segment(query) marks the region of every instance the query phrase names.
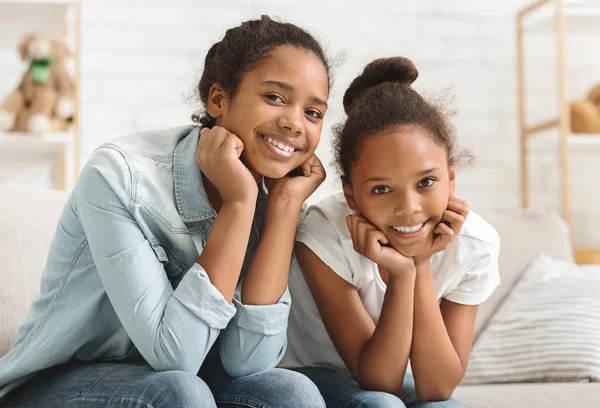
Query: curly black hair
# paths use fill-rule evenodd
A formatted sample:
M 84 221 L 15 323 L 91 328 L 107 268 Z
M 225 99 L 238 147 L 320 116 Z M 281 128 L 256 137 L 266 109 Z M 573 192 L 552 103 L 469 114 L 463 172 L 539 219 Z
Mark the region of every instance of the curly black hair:
M 395 127 L 416 126 L 422 127 L 432 136 L 434 141 L 446 150 L 449 165 L 455 165 L 460 161 L 470 161 L 471 155 L 466 151 L 459 151 L 454 130 L 444 115 L 443 109 L 428 102 L 410 86 L 418 78 L 418 71 L 410 59 L 399 57 L 376 59 L 367 65 L 359 76 L 354 79 L 344 95 L 343 103 L 347 118 L 344 122 L 334 126 L 333 149 L 335 157 L 334 162 L 340 176 L 344 177 L 350 183 L 350 170 L 357 157 L 359 147 L 365 138 Z
M 330 88 L 332 82 L 330 65 L 321 45 L 310 33 L 294 24 L 276 21 L 263 14 L 260 19 L 245 21 L 239 26 L 227 30 L 223 39 L 212 46 L 205 57 L 204 69 L 197 88 L 197 92 L 203 105 L 203 109 L 192 115 L 192 122 L 210 127 L 214 126 L 215 119 L 211 117 L 206 109 L 209 91 L 213 84 L 217 83 L 230 95 L 234 95 L 240 83 L 242 76 L 263 60 L 267 59 L 277 46 L 290 45 L 313 52 L 322 62 L 328 75 Z

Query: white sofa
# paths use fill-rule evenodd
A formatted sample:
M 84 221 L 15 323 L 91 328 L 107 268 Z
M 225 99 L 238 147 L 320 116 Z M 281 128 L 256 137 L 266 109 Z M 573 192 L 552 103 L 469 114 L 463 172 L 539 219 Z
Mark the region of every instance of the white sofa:
M 39 289 L 40 276 L 48 249 L 67 197 L 65 193 L 54 191 L 5 186 L 0 186 L 0 270 L 2 275 L 0 282 L 0 355 L 6 353 L 15 337 L 18 326 L 27 313 L 31 301 Z M 501 284 L 489 300 L 480 307 L 476 328 L 476 336 L 480 333 L 528 265 L 539 253 L 545 253 L 556 259 L 570 260 L 572 251 L 567 228 L 560 218 L 555 214 L 516 210 L 508 212 L 483 214 L 497 228 L 502 240 L 500 262 Z M 600 383 L 539 383 L 466 386 L 461 385 L 453 396 L 468 408 L 543 408 L 566 407 L 595 408 L 600 407 Z

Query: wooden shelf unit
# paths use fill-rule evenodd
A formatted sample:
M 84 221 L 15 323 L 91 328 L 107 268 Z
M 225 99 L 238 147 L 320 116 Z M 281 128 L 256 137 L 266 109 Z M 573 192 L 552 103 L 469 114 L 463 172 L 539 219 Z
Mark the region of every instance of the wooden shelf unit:
M 566 52 L 565 39 L 567 32 L 567 21 L 572 27 L 587 29 L 597 26 L 600 16 L 600 2 L 593 0 L 538 0 L 523 8 L 516 16 L 517 38 L 518 98 L 520 136 L 521 204 L 523 208 L 529 207 L 529 177 L 527 165 L 528 155 L 528 141 L 540 133 L 552 129 L 558 129 L 560 136 L 558 142 L 560 158 L 560 176 L 562 216 L 573 231 L 570 175 L 570 151 L 572 147 L 587 146 L 600 146 L 600 135 L 579 135 L 571 133 L 571 123 L 567 82 Z M 558 79 L 558 117 L 531 125 L 527 121 L 526 103 L 525 58 L 524 37 L 528 30 L 535 31 L 542 30 L 553 27 L 556 36 L 555 42 L 557 54 Z M 595 248 L 575 248 L 574 256 L 578 263 L 600 263 L 600 247 Z M 576 24 L 579 20 L 584 23 Z
M 59 188 L 65 190 L 73 188 L 80 166 L 80 136 L 81 132 L 80 123 L 81 41 L 81 0 L 0 0 L 0 24 L 5 23 L 19 30 L 18 35 L 24 35 L 28 32 L 38 32 L 42 30 L 41 34 L 48 34 L 47 29 L 61 33 L 64 41 L 69 45 L 69 39 L 73 40 L 70 49 L 71 54 L 69 58 L 73 60 L 71 76 L 74 86 L 74 120 L 68 132 L 53 132 L 45 134 L 32 134 L 20 132 L 0 132 L 0 151 L 4 153 L 8 151 L 23 155 L 30 151 L 38 151 L 44 149 L 61 155 L 60 183 Z

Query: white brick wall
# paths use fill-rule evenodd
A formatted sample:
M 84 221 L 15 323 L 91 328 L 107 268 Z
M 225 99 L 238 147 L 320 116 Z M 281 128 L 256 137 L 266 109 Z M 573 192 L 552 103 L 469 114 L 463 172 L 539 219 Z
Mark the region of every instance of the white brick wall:
M 413 59 L 421 73 L 415 87 L 427 93 L 450 87 L 455 96 L 457 114 L 454 120 L 462 143 L 478 155 L 477 167 L 459 173 L 458 190 L 477 211 L 518 206 L 519 187 L 514 13 L 526 0 L 386 0 L 322 0 L 317 4 L 291 0 L 223 0 L 215 1 L 175 0 L 84 0 L 83 5 L 83 79 L 82 88 L 83 160 L 99 144 L 123 133 L 141 129 L 171 126 L 187 122 L 196 107 L 185 100 L 196 83 L 208 47 L 222 37 L 225 29 L 245 19 L 265 13 L 305 26 L 323 41 L 331 56 L 346 54 L 345 62 L 338 69 L 322 140 L 318 153 L 326 164 L 330 162 L 330 126 L 342 119 L 341 97 L 350 80 L 372 59 L 380 56 L 403 55 Z M 537 71 L 530 72 L 532 99 L 529 104 L 533 120 L 542 119 L 556 112 L 554 65 L 554 51 L 549 37 L 528 40 Z M 595 220 L 600 226 L 600 212 L 595 213 L 592 204 L 599 193 L 592 188 L 600 171 L 572 176 L 578 229 L 574 237 L 578 244 L 600 244 L 600 237 L 586 220 Z M 597 48 L 597 39 L 590 35 L 584 48 L 581 35 L 569 41 L 572 74 L 570 89 L 573 96 L 581 96 L 596 81 L 600 82 L 598 54 L 589 51 Z M 557 161 L 542 157 L 531 162 L 533 176 L 531 183 L 536 205 L 551 206 L 557 202 L 557 177 L 549 176 Z M 0 42 L 0 93 L 11 87 L 20 66 L 9 43 Z M 329 179 L 310 200 L 317 200 L 338 187 L 337 177 L 330 168 Z M 590 167 L 594 154 L 578 157 L 578 168 Z

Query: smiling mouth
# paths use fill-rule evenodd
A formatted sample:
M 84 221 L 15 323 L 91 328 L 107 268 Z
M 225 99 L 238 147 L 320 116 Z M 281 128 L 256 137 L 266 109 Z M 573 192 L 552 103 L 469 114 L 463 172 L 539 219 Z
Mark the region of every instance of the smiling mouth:
M 390 226 L 392 227 L 389 227 L 398 233 L 408 237 L 409 236 L 416 235 L 422 231 L 426 226 L 428 223 L 429 219 L 419 224 L 417 224 L 410 226 Z
M 293 153 L 297 151 L 298 150 L 293 147 L 285 144 L 272 138 L 261 134 L 260 137 L 268 143 L 280 150 L 287 153 Z

